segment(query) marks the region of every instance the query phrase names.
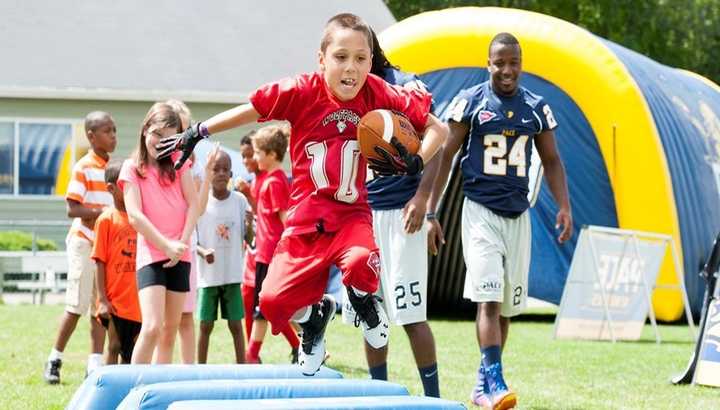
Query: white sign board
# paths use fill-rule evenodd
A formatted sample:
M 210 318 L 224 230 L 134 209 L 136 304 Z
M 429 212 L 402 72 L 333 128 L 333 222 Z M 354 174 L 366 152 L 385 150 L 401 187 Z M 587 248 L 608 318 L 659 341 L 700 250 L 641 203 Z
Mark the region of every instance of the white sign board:
M 696 370 L 694 383 L 710 386 L 720 387 L 720 286 L 716 288 L 716 297 L 709 305 L 705 324 L 705 328 Z
M 667 244 L 666 240 L 649 239 L 630 233 L 619 233 L 607 228 L 596 230 L 591 228 L 582 230 L 573 256 L 555 324 L 555 337 L 560 338 L 603 340 L 638 340 L 649 313 L 652 315 L 650 296 L 664 257 Z M 654 316 L 651 317 L 654 326 Z

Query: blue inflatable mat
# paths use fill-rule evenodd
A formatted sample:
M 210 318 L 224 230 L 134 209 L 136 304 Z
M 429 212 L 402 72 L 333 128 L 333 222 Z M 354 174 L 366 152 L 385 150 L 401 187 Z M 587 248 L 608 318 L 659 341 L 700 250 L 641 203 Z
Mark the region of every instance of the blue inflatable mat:
M 367 410 L 414 409 L 431 409 L 454 410 L 467 409 L 464 405 L 458 402 L 426 397 L 410 396 L 385 396 L 383 397 L 350 397 L 283 399 L 246 400 L 214 400 L 192 401 L 179 401 L 169 405 L 168 410 L 216 410 L 259 409 L 266 410 L 289 409 L 312 409 Z
M 234 379 L 291 379 L 306 378 L 302 374 L 299 366 L 295 365 L 115 365 L 101 367 L 91 373 L 75 393 L 66 409 L 71 410 L 114 409 L 134 387 L 156 383 L 176 381 Z M 337 371 L 323 367 L 312 379 L 339 379 L 343 376 Z
M 119 405 L 117 410 L 165 410 L 172 403 L 177 401 L 200 400 L 234 400 L 288 398 L 375 396 L 401 396 L 409 394 L 406 388 L 398 384 L 375 380 L 327 379 L 322 380 L 308 379 L 283 380 L 279 379 L 254 379 L 252 380 L 210 380 L 199 383 L 195 381 L 185 381 L 153 384 L 135 388 L 131 391 Z

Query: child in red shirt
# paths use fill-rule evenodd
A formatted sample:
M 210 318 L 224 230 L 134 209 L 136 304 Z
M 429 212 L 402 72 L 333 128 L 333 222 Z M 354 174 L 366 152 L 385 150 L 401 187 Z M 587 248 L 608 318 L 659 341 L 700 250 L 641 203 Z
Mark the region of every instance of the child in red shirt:
M 428 93 L 391 86 L 375 75 L 369 74 L 372 56 L 371 30 L 366 23 L 353 14 L 340 14 L 330 19 L 326 25 L 318 54 L 320 71 L 264 85 L 250 95 L 250 102 L 222 113 L 179 134 L 163 139 L 157 146 L 159 159 L 179 149 L 184 152 L 176 167 L 189 156 L 197 142 L 213 133 L 224 131 L 254 121 L 286 120 L 291 123 L 293 135 L 290 145 L 293 180 L 285 229 L 275 251 L 260 297 L 260 308 L 275 334 L 279 333 L 291 318 L 300 324 L 302 331 L 302 347 L 299 360 L 304 375 L 315 375 L 325 358 L 324 332 L 337 306 L 331 295 L 324 295 L 330 265 L 335 264 L 341 269 L 349 300 L 356 313 L 356 324 L 362 327 L 366 341 L 375 349 L 387 345 L 389 331 L 386 315 L 373 294 L 378 288 L 379 254 L 373 236 L 371 214 L 367 202 L 367 191 L 364 184 L 367 162 L 360 153 L 355 131 L 360 118 L 371 110 L 384 108 L 403 112 L 424 136 L 418 155 L 409 154 L 393 137 L 393 142 L 399 152 L 389 161 L 372 165 L 378 169 L 416 175 L 437 151 L 447 137 L 447 127 L 430 113 L 431 97 Z
M 265 337 L 267 323 L 258 306 L 259 296 L 272 257 L 284 229 L 284 223 L 287 218 L 287 214 L 290 185 L 287 177 L 282 168 L 282 161 L 286 151 L 289 138 L 289 128 L 280 126 L 269 126 L 261 129 L 251 137 L 254 151 L 254 158 L 260 171 L 253 183 L 256 194 L 256 205 L 255 209 L 257 230 L 255 256 L 254 321 L 246 359 L 247 363 L 259 363 L 259 352 Z M 292 347 L 291 360 L 296 364 L 298 353 L 299 341 L 292 328 L 288 326 L 281 330 Z

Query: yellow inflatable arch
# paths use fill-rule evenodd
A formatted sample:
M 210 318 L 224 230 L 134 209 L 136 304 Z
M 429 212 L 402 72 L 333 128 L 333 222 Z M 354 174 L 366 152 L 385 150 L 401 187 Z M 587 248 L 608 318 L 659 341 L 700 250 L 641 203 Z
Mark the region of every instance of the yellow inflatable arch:
M 596 138 L 605 164 L 615 200 L 618 225 L 622 228 L 670 234 L 674 239 L 682 265 L 683 253 L 673 186 L 663 146 L 651 112 L 640 88 L 624 63 L 605 41 L 578 26 L 555 18 L 527 11 L 497 8 L 457 8 L 417 15 L 395 24 L 380 34 L 381 44 L 390 61 L 403 69 L 420 75 L 457 67 L 486 67 L 488 46 L 492 37 L 499 32 L 509 31 L 519 39 L 523 52 L 523 70 L 548 81 L 568 94 L 586 117 Z M 654 309 L 659 319 L 674 320 L 681 316 L 683 309 L 682 295 L 677 290 L 657 289 L 653 296 Z M 662 284 L 678 284 L 669 251 L 657 283 Z

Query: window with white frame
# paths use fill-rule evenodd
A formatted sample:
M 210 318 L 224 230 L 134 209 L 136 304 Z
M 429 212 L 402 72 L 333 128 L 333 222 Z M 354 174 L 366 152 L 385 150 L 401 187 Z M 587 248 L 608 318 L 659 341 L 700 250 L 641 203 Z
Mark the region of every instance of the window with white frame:
M 79 121 L 67 120 L 39 120 L 32 119 L 24 120 L 0 119 L 0 195 L 21 196 L 43 196 L 62 195 L 62 192 L 56 192 L 58 180 L 65 155 L 71 155 L 70 166 L 74 161 L 74 151 L 73 126 Z

